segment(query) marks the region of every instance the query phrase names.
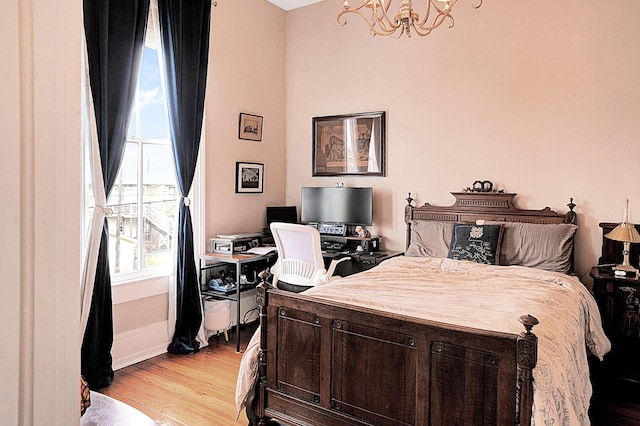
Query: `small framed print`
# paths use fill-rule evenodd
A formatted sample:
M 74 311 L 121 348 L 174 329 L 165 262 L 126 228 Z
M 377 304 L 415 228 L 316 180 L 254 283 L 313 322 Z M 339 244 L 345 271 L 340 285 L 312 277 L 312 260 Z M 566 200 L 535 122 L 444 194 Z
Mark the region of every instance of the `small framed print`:
M 262 137 L 263 117 L 255 115 L 243 113 L 240 113 L 239 124 L 239 139 L 255 141 L 261 141 Z
M 242 162 L 236 162 L 236 193 L 263 193 L 264 169 L 264 164 L 260 163 Z

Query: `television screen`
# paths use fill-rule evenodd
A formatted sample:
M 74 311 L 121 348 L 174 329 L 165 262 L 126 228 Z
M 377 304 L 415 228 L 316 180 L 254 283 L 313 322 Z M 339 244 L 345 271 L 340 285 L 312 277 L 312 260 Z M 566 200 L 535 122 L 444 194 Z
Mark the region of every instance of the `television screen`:
M 301 222 L 306 223 L 314 222 L 321 223 L 334 223 L 352 225 L 372 225 L 372 206 L 373 196 L 371 187 L 302 187 L 301 194 Z
M 269 227 L 271 223 L 276 222 L 297 223 L 297 210 L 296 206 L 267 206 L 266 211 L 267 227 Z

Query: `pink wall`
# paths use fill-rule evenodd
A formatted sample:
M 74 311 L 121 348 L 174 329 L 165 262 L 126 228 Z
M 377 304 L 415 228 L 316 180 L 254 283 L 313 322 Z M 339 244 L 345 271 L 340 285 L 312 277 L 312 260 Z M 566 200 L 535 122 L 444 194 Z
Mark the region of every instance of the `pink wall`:
M 352 16 L 344 28 L 335 23 L 340 2 L 327 1 L 291 11 L 287 15 L 287 65 L 286 188 L 287 202 L 299 204 L 300 185 L 332 185 L 338 180 L 352 186 L 373 186 L 375 195 L 374 232 L 384 235 L 386 248 L 401 249 L 404 244 L 403 208 L 408 191 L 420 203 L 448 205 L 454 201 L 450 191 L 458 191 L 478 180 L 491 180 L 502 189 L 520 194 L 516 199 L 518 207 L 537 209 L 547 206 L 562 212 L 573 196 L 581 227 L 578 235 L 577 272 L 583 276 L 599 255 L 601 235 L 598 222 L 621 220 L 625 197 L 629 197 L 640 222 L 640 89 L 639 2 L 622 0 L 615 9 L 580 0 L 521 2 L 494 0 L 475 10 L 470 1 L 459 1 L 454 8 L 455 28 L 436 30 L 430 37 L 395 40 L 370 36 L 364 23 Z M 311 178 L 311 117 L 377 110 L 387 110 L 387 178 Z
M 223 233 L 256 231 L 265 224 L 265 205 L 284 205 L 285 199 L 285 36 L 286 15 L 283 10 L 264 0 L 217 1 L 217 7 L 212 8 L 211 39 L 205 118 L 205 142 L 206 206 L 205 231 L 207 237 Z M 260 194 L 235 194 L 235 161 L 265 163 L 264 193 Z M 262 143 L 238 139 L 238 124 L 240 112 L 263 116 L 264 120 Z

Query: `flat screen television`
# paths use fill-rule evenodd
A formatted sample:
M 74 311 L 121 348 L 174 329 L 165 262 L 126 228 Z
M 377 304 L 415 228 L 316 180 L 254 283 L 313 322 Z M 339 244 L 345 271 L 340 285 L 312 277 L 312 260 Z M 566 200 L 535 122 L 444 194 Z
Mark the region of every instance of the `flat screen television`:
M 331 223 L 351 225 L 363 225 L 368 226 L 372 225 L 372 214 L 373 192 L 371 187 L 301 187 L 301 222 L 306 223 Z
M 267 229 L 272 222 L 297 223 L 297 206 L 266 206 L 266 211 Z

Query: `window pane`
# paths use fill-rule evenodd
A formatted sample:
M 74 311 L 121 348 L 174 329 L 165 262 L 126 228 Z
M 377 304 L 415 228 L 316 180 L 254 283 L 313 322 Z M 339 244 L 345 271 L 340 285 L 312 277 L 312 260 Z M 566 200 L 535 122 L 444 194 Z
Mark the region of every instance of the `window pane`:
M 138 245 L 138 186 L 137 182 L 138 168 L 138 143 L 127 142 L 121 166 L 114 186 L 109 197 L 107 204 L 113 211 L 112 215 L 108 217 L 109 225 L 109 236 L 110 268 L 112 274 L 136 271 L 139 267 L 137 251 Z
M 138 124 L 138 119 L 139 115 L 135 105 L 135 103 L 132 109 L 132 114 L 131 116 L 127 134 L 127 139 L 135 138 L 136 136 Z
M 146 47 L 144 50 L 140 72 L 138 94 L 138 105 L 140 113 L 140 133 L 137 137 L 148 139 L 160 139 L 165 140 L 169 139 L 166 115 L 165 97 L 162 88 L 157 51 Z
M 142 177 L 143 181 L 144 253 L 144 267 L 163 267 L 171 265 L 172 259 L 172 243 L 174 218 L 177 211 L 176 201 L 178 192 L 176 187 L 171 148 L 168 144 L 161 145 L 148 143 L 143 145 L 143 170 Z

